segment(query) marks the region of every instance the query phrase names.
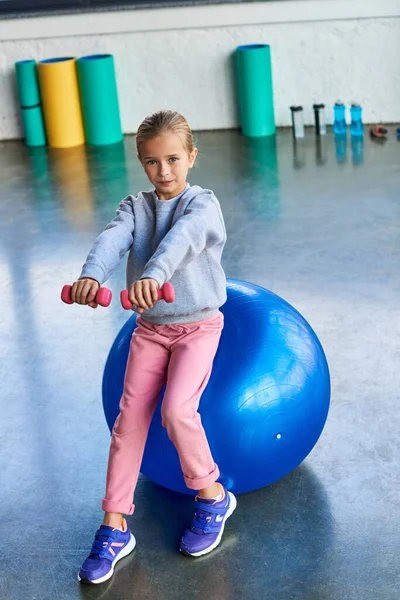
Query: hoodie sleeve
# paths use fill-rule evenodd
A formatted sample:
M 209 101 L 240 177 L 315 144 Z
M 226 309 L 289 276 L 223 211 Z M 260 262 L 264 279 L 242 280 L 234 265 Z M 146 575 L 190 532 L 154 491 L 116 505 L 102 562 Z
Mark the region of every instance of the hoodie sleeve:
M 133 208 L 133 196 L 129 196 L 122 200 L 116 212 L 116 217 L 110 222 L 102 233 L 97 237 L 82 269 L 79 279 L 89 277 L 97 280 L 100 285 L 108 279 L 117 266 L 119 262 L 130 248 L 133 242 L 133 235 L 135 222 Z
M 222 213 L 218 201 L 212 193 L 208 192 L 195 197 L 186 209 L 185 214 L 179 218 L 160 243 L 155 252 L 145 267 L 142 278 L 153 278 L 158 282 L 160 287 L 171 278 L 177 269 L 192 261 L 206 249 L 226 241 L 226 233 Z

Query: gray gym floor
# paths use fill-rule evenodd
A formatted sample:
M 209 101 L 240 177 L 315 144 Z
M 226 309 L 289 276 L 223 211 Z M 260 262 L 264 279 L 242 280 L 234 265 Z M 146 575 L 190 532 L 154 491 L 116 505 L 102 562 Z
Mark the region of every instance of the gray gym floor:
M 397 600 L 400 596 L 400 458 L 399 443 L 400 273 L 400 146 L 391 127 L 388 141 L 381 145 L 366 137 L 364 144 L 336 145 L 331 133 L 317 144 L 312 131 L 294 148 L 290 131 L 279 132 L 277 140 L 247 140 L 236 131 L 198 133 L 200 158 L 188 181 L 212 188 L 221 201 L 229 236 L 223 261 L 228 277 L 245 279 L 271 289 L 295 306 L 312 325 L 324 346 L 332 376 L 332 404 L 326 427 L 315 449 L 297 470 L 270 487 L 239 497 L 238 509 L 228 522 L 222 545 L 212 554 L 196 560 L 177 554 L 178 541 L 192 514 L 192 499 L 164 490 L 141 477 L 136 496 L 137 512 L 128 520 L 139 544 L 133 554 L 119 563 L 113 580 L 97 587 L 79 585 L 75 577 L 102 517 L 100 502 L 103 494 L 109 435 L 101 405 L 101 377 L 108 350 L 127 316 L 118 303 L 118 293 L 124 286 L 124 264 L 108 283 L 117 298 L 109 309 L 62 305 L 59 297 L 61 286 L 75 279 L 96 235 L 112 217 L 119 200 L 128 193 L 150 187 L 135 158 L 134 138 L 126 138 L 124 146 L 66 150 L 26 149 L 22 142 L 0 143 L 1 426 L 0 437 L 1 574 L 0 597 L 5 600 L 147 599 L 156 600 L 248 600 L 272 598 L 278 600 Z

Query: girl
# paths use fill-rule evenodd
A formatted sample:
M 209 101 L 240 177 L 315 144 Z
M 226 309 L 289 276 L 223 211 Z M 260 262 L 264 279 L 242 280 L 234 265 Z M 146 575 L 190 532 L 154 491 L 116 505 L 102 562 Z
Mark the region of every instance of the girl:
M 110 275 L 128 250 L 127 275 L 129 298 L 139 313 L 128 359 L 119 415 L 113 428 L 108 467 L 105 496 L 103 500 L 104 520 L 97 532 L 89 557 L 84 561 L 78 575 L 80 582 L 101 583 L 112 576 L 116 562 L 134 549 L 136 543 L 123 515 L 132 515 L 134 508 L 132 502 L 149 427 L 162 387 L 166 384 L 162 410 L 163 425 L 177 450 L 187 487 L 197 491 L 194 520 L 181 539 L 180 552 L 197 557 L 212 551 L 220 542 L 226 521 L 236 507 L 236 498 L 217 482 L 219 470 L 212 457 L 198 411 L 200 397 L 208 382 L 223 326 L 223 316 L 219 309 L 226 300 L 226 278 L 220 262 L 226 239 L 226 232 L 219 203 L 212 191 L 189 185 L 186 180 L 189 169 L 193 167 L 198 151 L 194 146 L 192 133 L 185 119 L 177 112 L 161 111 L 145 119 L 139 127 L 136 139 L 138 157 L 154 189 L 125 199 L 120 203 L 116 216 L 96 240 L 88 256 L 79 279 L 72 285 L 71 300 L 96 308 L 95 296 L 99 287 Z M 174 285 L 176 296 L 175 303 L 157 302 L 157 289 L 168 281 Z

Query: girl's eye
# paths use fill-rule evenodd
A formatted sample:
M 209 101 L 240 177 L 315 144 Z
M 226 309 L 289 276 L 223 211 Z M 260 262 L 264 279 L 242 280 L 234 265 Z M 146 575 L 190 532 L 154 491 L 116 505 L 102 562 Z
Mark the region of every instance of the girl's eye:
M 170 162 L 175 162 L 179 159 L 176 157 L 171 157 L 170 160 Z
M 156 163 L 156 161 L 154 160 L 148 160 L 147 163 L 148 165 L 152 165 Z

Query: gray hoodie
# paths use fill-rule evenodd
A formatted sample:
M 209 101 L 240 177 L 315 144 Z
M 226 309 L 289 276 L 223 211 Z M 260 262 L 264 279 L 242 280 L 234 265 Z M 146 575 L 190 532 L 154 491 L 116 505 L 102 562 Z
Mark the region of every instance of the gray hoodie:
M 159 201 L 155 191 L 141 192 L 136 196 L 129 196 L 121 202 L 114 218 L 96 240 L 83 267 L 80 278 L 89 277 L 95 279 L 102 285 L 110 276 L 123 256 L 129 251 L 127 266 L 127 288 L 138 279 L 153 278 L 162 286 L 167 281 L 172 283 L 175 289 L 176 298 L 174 303 L 157 302 L 152 309 L 144 311 L 142 318 L 153 323 L 164 324 L 194 322 L 213 316 L 226 301 L 226 277 L 221 265 L 221 257 L 226 240 L 226 232 L 220 205 L 212 191 L 188 184 L 182 194 L 170 200 Z

